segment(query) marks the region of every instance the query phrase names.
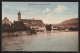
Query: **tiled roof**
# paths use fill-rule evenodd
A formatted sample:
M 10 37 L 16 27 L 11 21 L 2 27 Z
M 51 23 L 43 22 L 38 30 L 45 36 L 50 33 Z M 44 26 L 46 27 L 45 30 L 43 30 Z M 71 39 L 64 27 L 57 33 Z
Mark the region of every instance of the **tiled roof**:
M 43 27 L 44 26 L 44 22 L 43 24 L 42 20 L 38 20 L 28 19 L 21 19 L 21 20 L 23 23 L 27 23 L 33 26 L 34 25 L 34 26 L 38 26 Z M 33 24 L 33 23 L 34 23 L 35 24 Z

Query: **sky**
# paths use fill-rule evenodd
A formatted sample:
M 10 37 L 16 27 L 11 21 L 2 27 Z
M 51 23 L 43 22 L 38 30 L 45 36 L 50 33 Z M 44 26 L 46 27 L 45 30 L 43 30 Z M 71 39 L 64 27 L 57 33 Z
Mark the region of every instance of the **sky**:
M 2 2 L 2 18 L 3 20 L 6 16 L 12 23 L 15 19 L 16 22 L 18 19 L 18 13 L 20 10 L 21 14 L 21 19 L 33 19 L 34 18 L 36 20 L 41 20 L 44 22 L 42 23 L 49 24 L 54 24 L 62 22 L 62 21 L 74 18 L 78 18 L 78 2 Z

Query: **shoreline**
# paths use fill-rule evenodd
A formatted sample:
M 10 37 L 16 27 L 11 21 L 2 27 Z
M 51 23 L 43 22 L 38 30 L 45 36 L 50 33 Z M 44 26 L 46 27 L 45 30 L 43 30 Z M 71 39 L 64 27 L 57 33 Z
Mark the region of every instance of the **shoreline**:
M 50 33 L 54 33 L 63 32 L 79 32 L 77 31 L 54 31 L 48 32 L 44 31 L 46 32 L 37 32 L 37 34 L 27 35 L 29 34 L 22 34 L 15 36 L 17 35 L 9 35 L 11 34 L 6 35 L 2 35 L 2 38 L 6 38 L 15 37 L 26 36 L 33 36 L 43 34 L 48 33 L 46 34 Z

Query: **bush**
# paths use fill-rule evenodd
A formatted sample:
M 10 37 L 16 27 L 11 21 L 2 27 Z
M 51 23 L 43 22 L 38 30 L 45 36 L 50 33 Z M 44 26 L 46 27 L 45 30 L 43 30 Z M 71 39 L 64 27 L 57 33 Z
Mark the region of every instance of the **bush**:
M 72 28 L 72 27 L 68 30 L 74 31 L 78 31 L 78 28 Z

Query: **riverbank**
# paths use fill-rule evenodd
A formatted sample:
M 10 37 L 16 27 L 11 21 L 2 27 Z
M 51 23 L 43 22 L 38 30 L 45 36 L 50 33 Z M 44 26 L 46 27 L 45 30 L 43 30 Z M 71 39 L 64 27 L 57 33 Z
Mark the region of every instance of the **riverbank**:
M 11 33 L 7 33 L 9 32 L 2 33 L 2 38 L 14 37 L 25 36 L 29 36 L 41 34 L 48 33 L 53 33 L 66 32 L 78 32 L 76 31 L 64 31 L 54 30 L 56 31 L 53 30 L 49 32 L 46 31 L 42 32 L 37 32 L 37 34 L 28 35 L 26 31 L 17 32 Z

